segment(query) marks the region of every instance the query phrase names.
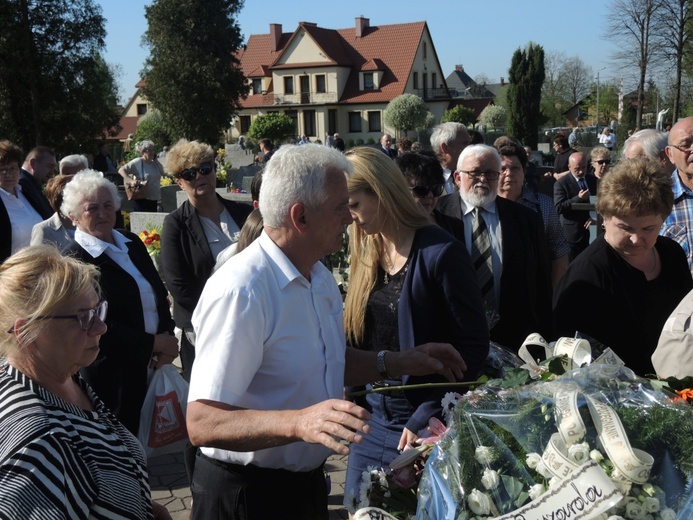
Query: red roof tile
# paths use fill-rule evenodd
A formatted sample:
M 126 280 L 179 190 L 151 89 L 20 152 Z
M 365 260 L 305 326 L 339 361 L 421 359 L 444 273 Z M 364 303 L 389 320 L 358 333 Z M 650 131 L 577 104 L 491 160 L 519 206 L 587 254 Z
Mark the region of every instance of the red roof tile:
M 127 138 L 129 134 L 134 134 L 136 131 L 139 118 L 138 116 L 134 116 L 126 117 L 125 116 L 120 119 L 119 123 L 121 127 L 121 131 L 115 136 L 108 138 L 113 139 L 123 140 Z

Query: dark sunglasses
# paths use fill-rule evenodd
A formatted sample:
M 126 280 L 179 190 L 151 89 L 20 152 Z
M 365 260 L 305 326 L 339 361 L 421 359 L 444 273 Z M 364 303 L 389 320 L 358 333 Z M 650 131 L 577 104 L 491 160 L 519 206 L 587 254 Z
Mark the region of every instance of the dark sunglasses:
M 184 170 L 180 173 L 179 177 L 187 181 L 191 181 L 195 179 L 198 172 L 203 176 L 208 175 L 214 171 L 214 166 L 210 163 L 204 163 L 196 168 L 189 168 Z
M 107 315 L 108 305 L 107 301 L 103 300 L 94 308 L 86 310 L 77 314 L 67 315 L 39 316 L 34 319 L 39 320 L 62 319 L 76 319 L 79 323 L 82 331 L 89 331 L 93 326 L 97 316 L 103 323 L 105 320 Z M 14 331 L 14 325 L 6 332 L 13 333 Z
M 430 193 L 432 193 L 434 197 L 439 197 L 442 193 L 444 189 L 444 184 L 434 184 L 432 185 L 417 185 L 409 187 L 415 197 L 420 198 L 424 198 Z
M 593 161 L 600 165 L 609 165 L 611 164 L 611 160 L 607 159 L 601 159 L 603 160 L 599 160 Z

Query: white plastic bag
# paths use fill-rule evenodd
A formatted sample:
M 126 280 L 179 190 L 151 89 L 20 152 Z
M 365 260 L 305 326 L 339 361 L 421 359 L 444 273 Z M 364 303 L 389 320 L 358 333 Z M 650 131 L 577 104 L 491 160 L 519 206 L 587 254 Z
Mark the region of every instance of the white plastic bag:
M 169 363 L 159 368 L 154 370 L 140 415 L 138 438 L 148 458 L 182 451 L 188 439 L 185 416 L 189 385 L 179 374 L 174 366 Z

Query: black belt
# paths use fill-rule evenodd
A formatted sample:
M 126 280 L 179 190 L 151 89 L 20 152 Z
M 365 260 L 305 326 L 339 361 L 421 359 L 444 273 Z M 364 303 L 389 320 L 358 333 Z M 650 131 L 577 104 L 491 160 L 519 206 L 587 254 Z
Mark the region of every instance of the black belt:
M 324 463 L 314 470 L 304 471 L 291 471 L 283 469 L 273 468 L 264 468 L 252 464 L 242 465 L 218 460 L 207 456 L 198 450 L 197 454 L 206 461 L 216 466 L 241 476 L 246 475 L 252 477 L 266 476 L 270 475 L 274 479 L 291 478 L 295 479 L 298 478 L 308 480 L 314 478 L 317 474 L 324 475 Z

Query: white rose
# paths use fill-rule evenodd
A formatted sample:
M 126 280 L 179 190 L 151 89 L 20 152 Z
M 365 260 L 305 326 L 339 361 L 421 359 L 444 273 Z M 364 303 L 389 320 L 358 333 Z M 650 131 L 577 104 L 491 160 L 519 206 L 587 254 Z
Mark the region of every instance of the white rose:
M 526 455 L 526 462 L 527 466 L 531 469 L 536 469 L 536 468 L 538 464 L 541 460 L 541 456 L 537 453 L 530 453 Z
M 598 450 L 594 449 L 595 450 L 590 451 L 590 459 L 597 463 L 601 462 L 604 458 L 602 453 Z
M 545 487 L 541 484 L 536 484 L 532 486 L 531 486 L 529 490 L 529 495 L 532 500 L 535 500 L 545 492 Z
M 488 490 L 493 490 L 498 487 L 500 478 L 498 473 L 496 471 L 486 468 L 481 479 L 483 486 Z
M 661 510 L 659 514 L 661 519 L 662 520 L 676 520 L 677 515 L 675 511 L 674 510 L 669 508 L 666 508 Z
M 589 447 L 585 442 L 580 444 L 574 444 L 568 448 L 568 454 L 570 458 L 579 463 L 586 461 L 590 455 Z
M 625 520 L 624 518 L 618 515 L 610 515 L 607 520 Z
M 493 459 L 493 453 L 490 447 L 483 446 L 478 446 L 475 451 L 475 457 L 478 462 L 483 465 L 487 465 L 491 463 Z
M 657 513 L 660 509 L 660 503 L 658 498 L 653 497 L 649 497 L 645 499 L 645 500 L 642 506 L 646 513 Z
M 631 503 L 626 504 L 625 517 L 628 519 L 633 520 L 637 519 L 645 514 L 641 506 L 637 503 Z
M 479 515 L 490 515 L 490 508 L 491 504 L 490 499 L 486 494 L 482 492 L 477 489 L 473 489 L 469 496 L 467 500 L 470 507 L 474 514 Z
M 549 469 L 542 460 L 537 464 L 536 469 L 537 473 L 538 473 L 543 477 L 547 479 L 549 479 L 553 477 L 553 475 Z

